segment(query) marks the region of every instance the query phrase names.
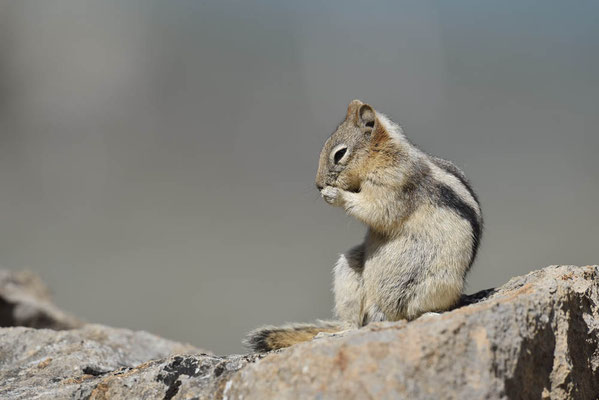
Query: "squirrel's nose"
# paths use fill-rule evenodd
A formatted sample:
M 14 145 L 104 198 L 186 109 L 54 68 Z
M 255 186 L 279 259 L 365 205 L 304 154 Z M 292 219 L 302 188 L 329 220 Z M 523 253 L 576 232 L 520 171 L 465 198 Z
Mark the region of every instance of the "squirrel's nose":
M 324 187 L 318 183 L 316 183 L 316 186 L 319 191 L 322 191 Z

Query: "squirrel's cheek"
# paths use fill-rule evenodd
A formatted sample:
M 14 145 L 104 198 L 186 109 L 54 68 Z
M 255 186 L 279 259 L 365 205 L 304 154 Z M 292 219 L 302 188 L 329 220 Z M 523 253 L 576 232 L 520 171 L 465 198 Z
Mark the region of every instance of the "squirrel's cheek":
M 362 180 L 358 171 L 347 171 L 343 178 L 344 178 L 341 186 L 345 190 L 352 192 L 358 192 L 360 189 Z

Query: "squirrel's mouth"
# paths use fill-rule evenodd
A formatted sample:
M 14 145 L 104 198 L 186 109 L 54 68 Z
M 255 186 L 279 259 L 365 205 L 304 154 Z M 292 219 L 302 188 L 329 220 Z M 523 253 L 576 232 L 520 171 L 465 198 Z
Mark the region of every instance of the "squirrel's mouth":
M 334 184 L 331 186 L 335 186 L 343 190 L 354 193 L 359 193 L 361 190 L 361 182 L 358 180 L 354 180 L 344 179 L 338 181 Z
M 361 193 L 361 182 L 357 182 L 337 181 L 335 182 L 327 182 L 325 185 L 317 183 L 316 186 L 319 192 L 323 190 L 325 186 L 330 186 L 338 188 L 349 192 L 356 193 Z
M 353 185 L 345 189 L 346 190 L 353 193 L 360 193 L 361 189 L 361 187 L 358 183 L 358 185 Z

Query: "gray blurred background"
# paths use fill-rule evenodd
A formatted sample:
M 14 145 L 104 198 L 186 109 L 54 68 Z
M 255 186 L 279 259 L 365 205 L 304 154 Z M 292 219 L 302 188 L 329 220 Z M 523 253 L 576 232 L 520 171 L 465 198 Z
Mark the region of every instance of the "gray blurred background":
M 469 279 L 468 292 L 502 284 L 512 276 L 551 264 L 599 263 L 599 216 L 596 205 L 599 194 L 599 22 L 599 1 L 390 1 L 386 2 L 176 1 L 54 1 L 0 0 L 0 266 L 37 271 L 51 287 L 60 306 L 89 321 L 145 330 L 222 353 L 243 352 L 240 340 L 246 331 L 260 325 L 331 317 L 331 268 L 338 254 L 362 240 L 365 228 L 320 200 L 313 183 L 321 145 L 343 117 L 348 101 L 358 97 L 402 123 L 409 137 L 425 151 L 456 161 L 471 179 L 481 199 L 487 223 L 481 250 Z

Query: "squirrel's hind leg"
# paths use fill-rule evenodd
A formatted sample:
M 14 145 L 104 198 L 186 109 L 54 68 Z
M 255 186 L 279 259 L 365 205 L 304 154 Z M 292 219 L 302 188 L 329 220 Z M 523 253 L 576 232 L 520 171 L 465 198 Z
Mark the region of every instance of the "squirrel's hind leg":
M 365 294 L 362 275 L 364 264 L 364 245 L 362 244 L 354 247 L 340 256 L 334 268 L 334 283 L 335 313 L 338 319 L 346 324 L 348 328 L 357 328 L 363 325 Z

